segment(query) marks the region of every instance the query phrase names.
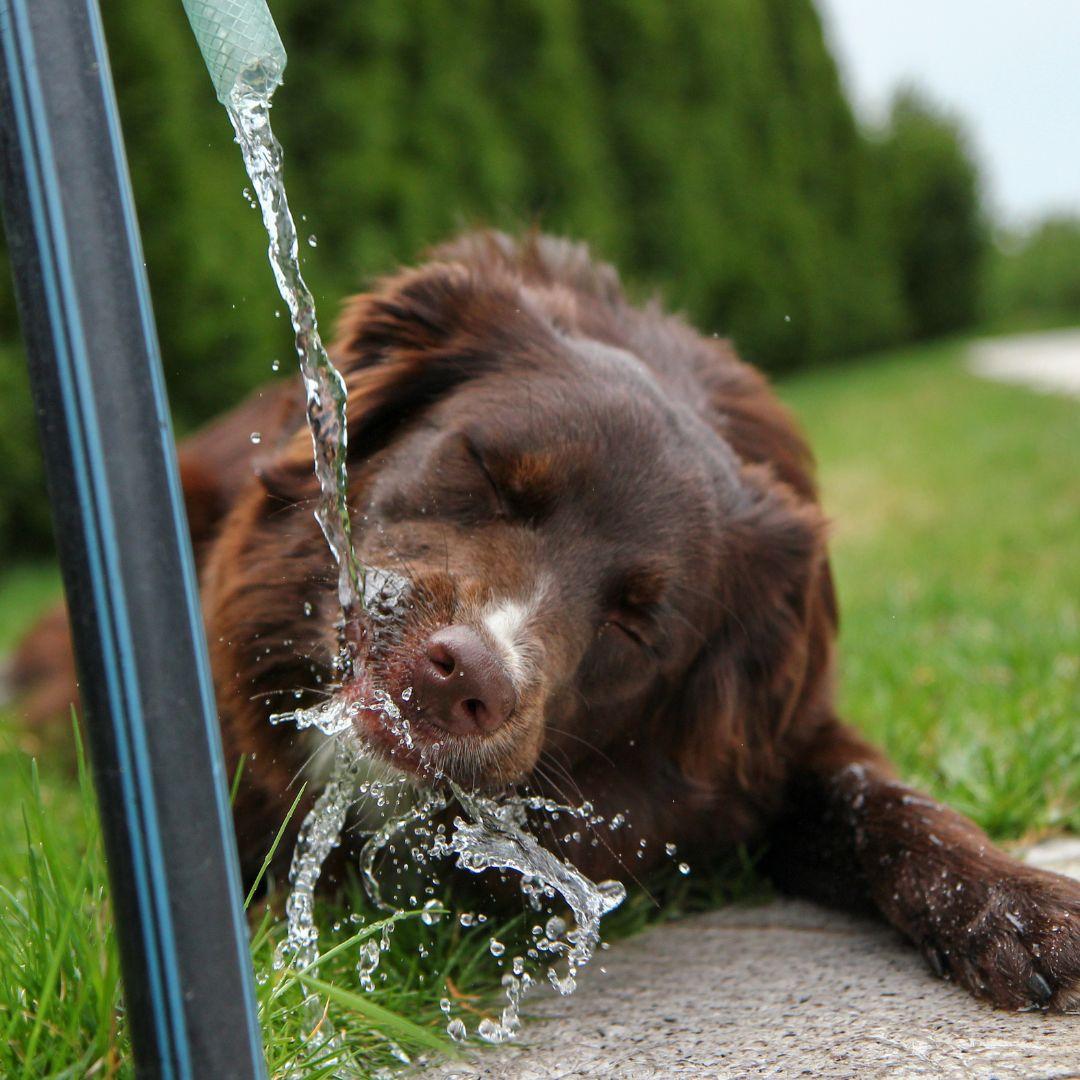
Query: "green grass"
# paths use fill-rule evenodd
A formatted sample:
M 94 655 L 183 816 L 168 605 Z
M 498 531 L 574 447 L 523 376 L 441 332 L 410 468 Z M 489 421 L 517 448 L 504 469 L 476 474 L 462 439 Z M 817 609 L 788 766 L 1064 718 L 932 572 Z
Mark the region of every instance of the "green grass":
M 123 1018 L 117 944 L 108 905 L 106 875 L 91 784 L 80 752 L 77 778 L 41 777 L 38 765 L 10 747 L 0 748 L 11 813 L 20 827 L 0 839 L 0 1017 L 0 1076 L 6 1078 L 132 1077 L 129 1041 Z M 285 928 L 272 906 L 249 912 L 258 1003 L 270 1076 L 331 1076 L 347 1062 L 356 1077 L 376 1076 L 424 1053 L 456 1054 L 456 1048 L 445 1036 L 440 999 L 450 996 L 472 1031 L 482 1016 L 496 1015 L 503 1002 L 498 986 L 506 962 L 492 957 L 489 946 L 492 936 L 510 945 L 525 938 L 524 916 L 465 929 L 449 912 L 433 926 L 423 925 L 416 910 L 387 918 L 372 908 L 355 880 L 335 904 L 319 904 L 322 958 L 305 970 L 275 970 L 274 955 Z M 764 892 L 748 856 L 739 854 L 707 878 L 684 878 L 673 870 L 653 885 L 663 899 L 662 909 L 643 891 L 634 892 L 605 926 L 606 939 L 630 935 L 659 917 L 670 919 Z M 360 992 L 356 966 L 359 944 L 388 931 L 390 944 L 376 971 L 374 991 Z M 343 1050 L 321 1049 L 309 1037 L 316 1028 L 340 1032 Z M 315 1021 L 306 1000 L 308 990 L 319 997 Z
M 955 804 L 1004 840 L 1080 828 L 1080 742 L 1075 735 L 1080 702 L 1080 482 L 1080 405 L 975 380 L 963 371 L 957 346 L 939 346 L 886 356 L 789 381 L 781 389 L 810 432 L 820 460 L 825 506 L 835 522 L 833 551 L 842 604 L 842 702 L 846 715 L 888 749 L 907 777 Z M 52 762 L 29 763 L 10 718 L 0 724 L 0 936 L 0 1077 L 126 1076 L 132 1074 L 97 826 L 90 789 Z M 358 993 L 355 934 L 380 926 L 355 887 L 341 906 L 320 910 L 326 956 L 313 977 L 328 1016 L 369 1075 L 396 1062 L 397 1046 L 415 1056 L 443 1037 L 439 1000 L 451 985 L 480 1013 L 493 1002 L 500 971 L 487 949 L 492 927 L 465 930 L 449 916 L 432 928 L 408 917 L 396 924 L 372 994 Z M 312 1026 L 296 976 L 273 971 L 271 958 L 282 927 L 270 912 L 253 913 L 253 948 L 263 1026 L 272 1075 L 281 1076 L 304 1061 L 307 1076 L 321 1075 L 302 1038 Z M 752 893 L 760 887 L 747 859 L 737 859 L 713 877 L 673 875 L 661 885 L 661 912 L 639 891 L 607 922 L 610 935 L 633 933 L 648 923 Z M 0 650 L 8 647 L 57 587 L 53 571 L 24 567 L 0 576 Z M 348 919 L 353 909 L 369 921 L 359 926 Z
M 0 1056 L 0 1077 L 133 1076 L 121 1001 L 117 947 L 106 896 L 106 877 L 91 786 L 83 768 L 61 795 L 59 778 L 43 783 L 35 765 L 21 762 L 8 768 L 10 811 L 21 819 L 21 843 L 8 836 L 0 849 Z M 482 1004 L 499 981 L 483 929 L 467 933 L 448 917 L 434 928 L 422 927 L 413 914 L 386 919 L 372 911 L 354 886 L 340 909 L 321 911 L 324 954 L 315 968 L 274 970 L 273 957 L 284 927 L 271 909 L 252 913 L 252 954 L 257 974 L 257 994 L 271 1076 L 293 1075 L 299 1065 L 310 1078 L 325 1075 L 326 1051 L 312 1050 L 306 1038 L 316 1025 L 305 1003 L 305 985 L 317 991 L 328 1012 L 321 1025 L 342 1031 L 348 1051 L 371 1072 L 399 1062 L 402 1052 L 451 1051 L 438 1005 L 447 977 Z M 383 958 L 375 991 L 359 995 L 355 970 L 358 943 L 391 929 L 393 946 Z M 420 945 L 439 961 L 436 970 L 422 959 Z M 360 925 L 349 920 L 352 911 L 364 915 Z
M 841 702 L 846 715 L 888 749 L 904 775 L 955 805 L 1000 838 L 1033 837 L 1052 830 L 1080 830 L 1080 498 L 1080 404 L 978 380 L 964 372 L 956 345 L 894 354 L 860 366 L 788 382 L 783 394 L 803 419 L 819 458 L 825 507 L 834 522 L 833 552 L 841 603 Z

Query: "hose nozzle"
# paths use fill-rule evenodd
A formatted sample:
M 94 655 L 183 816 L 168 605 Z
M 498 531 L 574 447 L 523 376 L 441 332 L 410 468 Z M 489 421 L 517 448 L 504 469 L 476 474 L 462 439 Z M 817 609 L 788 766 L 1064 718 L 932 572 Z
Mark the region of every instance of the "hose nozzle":
M 265 0 L 183 0 L 183 4 L 214 85 L 218 99 L 224 105 L 228 105 L 235 89 L 241 87 L 252 90 L 268 99 L 281 81 L 287 57 L 279 35 Z

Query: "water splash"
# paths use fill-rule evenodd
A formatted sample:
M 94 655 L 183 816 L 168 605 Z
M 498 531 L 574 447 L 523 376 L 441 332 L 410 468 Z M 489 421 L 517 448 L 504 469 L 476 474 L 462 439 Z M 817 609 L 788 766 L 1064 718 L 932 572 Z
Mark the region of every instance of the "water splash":
M 292 722 L 298 730 L 302 731 L 314 727 L 331 738 L 348 730 L 360 709 L 359 703 L 333 697 L 325 700 L 312 707 L 271 714 L 269 721 L 273 726 Z
M 283 175 L 283 151 L 270 125 L 270 100 L 265 88 L 239 81 L 232 92 L 227 108 L 260 209 L 269 240 L 268 254 L 280 294 L 288 306 L 306 394 L 307 417 L 312 439 L 315 469 L 321 493 L 315 515 L 338 566 L 338 598 L 346 620 L 364 606 L 365 572 L 353 549 L 351 519 L 348 505 L 346 387 L 343 377 L 330 360 L 320 337 L 313 297 L 300 271 L 298 235 L 288 202 Z
M 625 887 L 617 881 L 594 883 L 569 863 L 542 846 L 527 828 L 527 809 L 541 809 L 551 814 L 569 813 L 586 818 L 593 825 L 599 821 L 589 808 L 566 807 L 543 800 L 506 797 L 498 800 L 471 794 L 453 785 L 454 795 L 470 820 L 457 817 L 449 840 L 436 845 L 436 851 L 454 855 L 458 866 L 474 874 L 493 869 L 517 871 L 523 895 L 539 909 L 541 896 L 559 895 L 572 910 L 576 926 L 567 932 L 564 921 L 556 916 L 549 919 L 535 945 L 535 951 L 566 959 L 563 971 L 554 962 L 546 968 L 549 981 L 560 994 L 568 995 L 574 991 L 579 970 L 587 964 L 600 944 L 600 920 L 625 899 Z M 513 973 L 502 977 L 507 999 L 499 1024 L 485 1019 L 477 1033 L 488 1042 L 501 1042 L 513 1037 L 519 1028 L 519 1003 L 534 981 L 521 960 Z M 501 955 L 505 946 L 492 939 L 492 955 Z
M 528 828 L 528 812 L 540 812 L 556 818 L 566 814 L 595 827 L 604 821 L 589 804 L 574 808 L 542 797 L 507 794 L 497 798 L 477 795 L 449 783 L 445 789 L 424 792 L 423 799 L 401 814 L 389 818 L 366 842 L 360 856 L 362 879 L 372 903 L 386 911 L 397 910 L 385 901 L 374 867 L 379 856 L 396 839 L 415 826 L 416 840 L 409 848 L 412 861 L 420 868 L 437 858 L 452 857 L 458 867 L 477 874 L 491 870 L 517 872 L 522 893 L 532 908 L 539 911 L 545 903 L 561 898 L 575 917 L 572 930 L 559 915 L 550 916 L 527 952 L 532 960 L 546 963 L 548 981 L 564 996 L 574 992 L 579 971 L 587 964 L 600 944 L 600 926 L 603 916 L 616 908 L 625 897 L 625 888 L 617 880 L 594 883 L 572 865 L 543 847 Z M 536 981 L 524 956 L 512 956 L 512 971 L 503 976 L 506 1003 L 498 1021 L 485 1017 L 476 1033 L 488 1042 L 502 1042 L 514 1037 L 520 1027 L 519 1012 L 521 1000 Z M 449 831 L 437 816 L 451 805 L 451 797 L 464 814 L 455 816 Z M 452 1038 L 465 1038 L 464 1022 L 456 1017 L 446 1027 Z M 506 944 L 493 937 L 488 950 L 498 959 L 506 953 Z M 487 919 L 465 912 L 459 918 L 464 927 Z
M 354 799 L 362 758 L 347 740 L 338 739 L 335 746 L 335 759 L 331 777 L 301 825 L 297 838 L 289 874 L 291 889 L 286 905 L 287 931 L 275 954 L 274 967 L 278 970 L 290 963 L 297 967 L 308 967 L 319 959 L 318 932 L 314 917 L 314 893 L 324 864 L 331 851 L 339 845 L 349 808 Z
M 332 696 L 312 706 L 271 714 L 268 721 L 273 725 L 291 723 L 300 731 L 315 728 L 328 737 L 335 737 L 348 731 L 362 710 L 380 711 L 388 727 L 397 733 L 406 746 L 411 746 L 412 738 L 408 723 L 387 691 L 379 686 L 371 690 L 371 702 L 366 703 L 343 695 Z M 362 601 L 368 624 L 368 646 L 372 645 L 383 630 L 400 618 L 408 594 L 408 582 L 398 574 L 375 567 L 366 567 L 364 571 Z M 309 601 L 304 603 L 305 616 L 310 617 L 314 609 Z
M 375 866 L 383 852 L 410 832 L 409 865 L 415 872 L 431 867 L 436 860 L 450 858 L 467 872 L 508 871 L 518 874 L 518 885 L 529 906 L 539 913 L 551 902 L 565 902 L 574 919 L 572 927 L 557 913 L 535 928 L 525 955 L 510 955 L 511 969 L 502 979 L 506 1001 L 498 1020 L 484 1018 L 475 1033 L 489 1043 L 512 1039 L 520 1029 L 519 1006 L 543 967 L 550 984 L 562 995 L 573 993 L 579 973 L 599 948 L 601 919 L 623 901 L 626 889 L 618 881 L 593 882 L 568 862 L 541 845 L 529 827 L 530 812 L 559 820 L 565 815 L 594 828 L 605 822 L 588 803 L 574 808 L 547 798 L 508 793 L 496 798 L 470 793 L 450 783 L 434 789 L 419 789 L 404 774 L 392 772 L 358 746 L 356 738 L 338 734 L 352 725 L 345 707 L 326 703 L 277 718 L 295 720 L 301 728 L 316 727 L 335 738 L 335 763 L 331 779 L 303 823 L 296 844 L 290 876 L 292 891 L 286 906 L 287 931 L 276 958 L 278 964 L 310 965 L 319 958 L 318 931 L 314 918 L 314 891 L 323 862 L 339 843 L 350 805 L 386 807 L 387 818 L 371 832 L 359 855 L 361 879 L 372 903 L 381 910 L 398 913 L 401 909 L 385 900 Z M 378 948 L 368 943 L 358 956 L 357 969 L 362 988 L 373 990 L 375 973 L 389 942 L 385 934 Z M 421 924 L 431 926 L 439 921 L 440 904 L 429 900 L 421 910 Z M 468 1034 L 462 1018 L 449 1018 L 447 1032 L 456 1040 Z M 488 951 L 499 960 L 508 953 L 506 942 L 491 938 Z M 461 913 L 462 927 L 483 923 L 488 916 Z M 439 816 L 452 807 L 457 811 L 449 827 Z M 402 801 L 401 787 L 410 788 L 410 797 Z

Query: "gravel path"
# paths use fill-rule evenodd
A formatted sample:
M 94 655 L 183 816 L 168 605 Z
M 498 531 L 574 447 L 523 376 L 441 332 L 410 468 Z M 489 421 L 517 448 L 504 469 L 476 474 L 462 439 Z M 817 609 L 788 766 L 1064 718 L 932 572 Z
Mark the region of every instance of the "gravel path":
M 572 1078 L 615 1078 L 629 1080 L 677 1077 L 754 1078 L 964 1078 L 970 1080 L 1044 1080 L 1080 1077 L 1080 1016 L 999 1013 L 977 1002 L 956 987 L 932 977 L 916 952 L 885 926 L 794 901 L 779 901 L 757 907 L 734 907 L 657 928 L 601 954 L 583 976 L 577 993 L 568 999 L 539 994 L 527 1003 L 528 1019 L 520 1043 L 423 1074 L 447 1080 L 568 1080 Z M 1080 839 L 1043 844 L 1034 854 L 1039 864 L 1080 877 Z
M 1064 330 L 981 340 L 971 344 L 969 352 L 971 370 L 982 377 L 1006 382 L 1017 383 L 1039 391 L 1058 393 L 1080 398 L 1080 329 Z

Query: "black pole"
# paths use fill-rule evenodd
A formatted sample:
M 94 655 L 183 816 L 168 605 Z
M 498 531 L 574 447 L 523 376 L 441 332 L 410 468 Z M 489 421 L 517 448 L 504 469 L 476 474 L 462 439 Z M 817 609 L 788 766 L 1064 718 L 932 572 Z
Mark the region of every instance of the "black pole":
M 124 977 L 126 1007 L 140 1077 L 217 1079 L 265 1077 L 222 754 L 156 336 L 97 0 L 0 0 L 0 145 L 5 219 L 80 676 L 80 690 L 102 820 Z

